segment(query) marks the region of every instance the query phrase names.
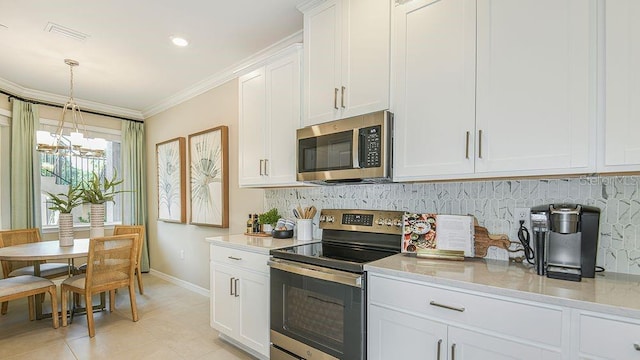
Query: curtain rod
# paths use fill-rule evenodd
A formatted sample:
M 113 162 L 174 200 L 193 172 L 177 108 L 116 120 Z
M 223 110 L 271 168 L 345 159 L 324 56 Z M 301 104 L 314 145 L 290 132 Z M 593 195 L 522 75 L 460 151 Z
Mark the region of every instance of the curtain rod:
M 0 93 L 8 96 L 8 101 L 11 101 L 12 98 L 28 103 L 42 105 L 54 107 L 62 109 L 63 107 L 62 105 L 44 102 L 39 101 L 30 99 L 23 98 L 7 92 L 1 89 L 0 88 Z M 120 116 L 107 114 L 89 110 L 84 110 L 83 108 L 82 112 L 97 115 L 109 117 L 121 120 L 130 121 L 138 123 L 145 123 L 140 120 L 127 118 Z

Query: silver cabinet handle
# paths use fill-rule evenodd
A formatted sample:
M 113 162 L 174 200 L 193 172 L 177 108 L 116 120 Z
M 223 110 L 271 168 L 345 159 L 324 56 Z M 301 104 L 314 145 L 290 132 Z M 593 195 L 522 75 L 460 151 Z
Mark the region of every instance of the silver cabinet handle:
M 259 175 L 262 176 L 263 174 L 263 168 L 264 160 L 262 159 L 260 159 L 260 171 Z
M 469 149 L 470 133 L 468 130 L 466 133 L 466 140 L 465 155 L 466 159 L 469 159 Z
M 440 360 L 441 356 L 441 349 L 442 339 L 439 339 L 437 343 L 437 360 Z
M 241 260 L 243 259 L 241 258 L 236 257 L 232 256 L 228 256 L 229 259 L 238 261 Z
M 268 159 L 264 159 L 264 174 L 265 176 L 269 176 L 268 169 L 268 161 L 269 161 Z
M 344 99 L 346 87 L 342 86 L 341 89 L 341 107 L 344 108 L 345 108 Z
M 640 351 L 640 344 L 638 343 L 634 343 L 634 347 L 636 351 Z
M 235 278 L 231 277 L 233 278 L 230 278 L 230 295 L 234 295 L 233 291 L 233 287 L 234 281 Z
M 452 350 L 451 355 L 451 360 L 455 360 L 455 352 L 456 344 L 454 344 L 456 343 L 452 344 L 451 349 Z
M 339 109 L 337 103 L 337 98 L 339 89 L 338 88 L 334 88 L 334 109 Z
M 443 308 L 460 312 L 464 312 L 466 308 L 462 307 L 457 307 L 439 303 L 434 301 L 430 301 L 429 303 L 430 305 Z
M 238 289 L 238 285 L 239 279 L 235 279 L 234 281 L 235 287 L 235 293 L 234 295 L 235 297 L 239 297 Z
M 478 158 L 481 159 L 482 159 L 482 138 L 483 132 L 484 131 L 480 130 L 478 132 Z

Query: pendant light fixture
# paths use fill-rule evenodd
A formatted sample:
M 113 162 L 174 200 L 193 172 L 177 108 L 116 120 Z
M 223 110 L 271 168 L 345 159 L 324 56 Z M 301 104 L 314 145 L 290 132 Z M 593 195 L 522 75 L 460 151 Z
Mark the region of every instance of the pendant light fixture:
M 55 133 L 41 130 L 36 132 L 37 148 L 38 151 L 54 154 L 63 155 L 72 155 L 90 158 L 104 158 L 107 144 L 106 139 L 98 138 L 90 138 L 86 136 L 87 132 L 80 108 L 76 103 L 73 96 L 74 90 L 74 86 L 73 67 L 79 66 L 79 62 L 71 59 L 65 59 L 64 62 L 70 67 L 70 91 L 68 101 L 64 104 L 59 122 Z M 66 121 L 71 130 L 69 136 L 63 136 Z M 70 121 L 66 120 L 70 117 Z

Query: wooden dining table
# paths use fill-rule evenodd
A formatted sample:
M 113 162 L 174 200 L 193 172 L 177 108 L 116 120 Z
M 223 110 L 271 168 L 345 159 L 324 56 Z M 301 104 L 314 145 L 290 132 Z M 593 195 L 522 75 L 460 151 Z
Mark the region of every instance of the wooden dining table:
M 67 260 L 71 266 L 72 259 L 84 257 L 88 256 L 89 243 L 89 239 L 75 239 L 73 246 L 60 246 L 58 241 L 43 241 L 17 245 L 0 248 L 0 260 L 15 261 L 31 261 L 34 265 L 34 276 L 40 276 L 40 264 L 45 261 L 50 260 Z M 41 301 L 35 301 L 36 307 L 36 318 L 39 319 L 43 318 Z

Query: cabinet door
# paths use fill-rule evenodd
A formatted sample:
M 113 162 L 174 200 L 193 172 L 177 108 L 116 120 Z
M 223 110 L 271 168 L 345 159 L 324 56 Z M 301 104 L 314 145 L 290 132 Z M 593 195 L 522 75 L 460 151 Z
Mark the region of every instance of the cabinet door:
M 237 328 L 237 321 L 238 313 L 235 296 L 233 295 L 234 281 L 238 278 L 233 268 L 212 262 L 211 265 L 211 280 L 212 284 L 211 291 L 212 298 L 211 302 L 212 312 L 211 326 L 222 333 L 233 336 Z
M 606 1 L 605 36 L 605 128 L 604 161 L 599 171 L 636 171 L 640 170 L 640 123 L 640 24 L 637 20 L 640 16 L 640 2 L 636 0 Z
M 640 323 L 631 319 L 602 317 L 598 314 L 588 315 L 581 314 L 579 317 L 579 330 L 576 337 L 579 345 L 578 350 L 580 359 L 616 360 L 623 359 L 640 359 Z
M 526 345 L 476 332 L 449 326 L 448 331 L 448 350 L 452 359 L 462 360 L 466 359 L 473 360 L 481 359 L 502 360 L 526 360 L 561 359 L 560 354 L 552 353 L 537 347 Z
M 385 308 L 372 305 L 369 307 L 368 322 L 368 359 L 375 360 L 400 359 L 407 360 L 429 359 L 442 360 L 448 359 L 447 350 L 447 327 L 443 324 Z
M 338 92 L 340 87 L 341 29 L 341 7 L 342 1 L 329 0 L 304 13 L 304 103 L 303 120 L 305 126 L 316 124 L 336 119 L 339 113 L 339 96 Z
M 475 99 L 475 0 L 415 0 L 394 9 L 397 48 L 393 51 L 396 77 L 393 88 L 395 121 L 394 160 L 394 180 L 425 180 L 444 175 L 472 173 L 474 168 Z
M 342 9 L 342 45 L 341 77 L 339 106 L 342 112 L 339 117 L 344 118 L 368 113 L 389 108 L 390 46 L 390 0 L 343 0 Z
M 266 83 L 264 66 L 250 73 L 239 78 L 239 152 L 239 185 L 250 185 L 261 184 L 266 181 L 263 175 L 263 164 L 265 157 L 265 113 L 266 103 L 265 95 Z
M 266 66 L 267 85 L 266 104 L 268 139 L 266 173 L 270 185 L 296 184 L 296 130 L 301 126 L 300 115 L 300 51 L 297 52 Z
M 240 342 L 268 357 L 270 340 L 269 333 L 270 327 L 269 294 L 269 276 L 265 274 L 259 274 L 246 271 L 239 271 L 240 277 L 236 294 L 239 305 L 239 319 L 238 334 Z
M 595 28 L 594 24 L 595 2 L 580 0 L 477 0 L 477 100 L 476 117 L 478 138 L 476 142 L 476 173 L 507 172 L 511 174 L 575 173 L 595 170 L 595 111 Z

